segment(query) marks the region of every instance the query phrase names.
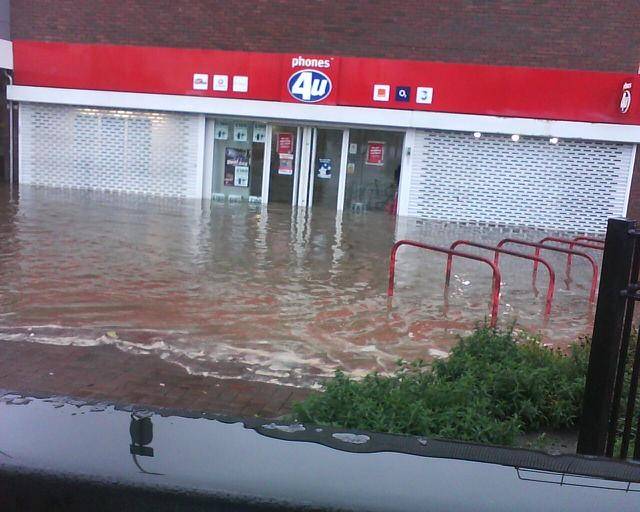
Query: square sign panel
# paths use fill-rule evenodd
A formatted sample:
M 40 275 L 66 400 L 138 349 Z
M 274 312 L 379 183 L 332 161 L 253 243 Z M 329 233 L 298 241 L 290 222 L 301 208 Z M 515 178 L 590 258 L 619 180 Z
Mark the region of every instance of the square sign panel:
M 193 89 L 196 90 L 207 90 L 208 88 L 208 78 L 209 78 L 207 74 L 199 74 L 195 73 L 197 74 L 193 74 Z
M 247 92 L 248 90 L 248 84 L 249 80 L 247 76 L 234 76 L 233 79 L 233 91 L 236 92 Z
M 395 89 L 395 101 L 402 102 L 409 102 L 410 99 L 411 89 L 409 86 L 397 86 Z
M 417 87 L 416 94 L 416 102 L 420 104 L 431 104 L 433 100 L 433 87 Z
M 382 101 L 386 102 L 389 101 L 390 93 L 390 86 L 385 84 L 375 84 L 373 90 L 373 101 Z
M 228 75 L 213 75 L 213 90 L 218 91 L 227 91 L 228 89 Z

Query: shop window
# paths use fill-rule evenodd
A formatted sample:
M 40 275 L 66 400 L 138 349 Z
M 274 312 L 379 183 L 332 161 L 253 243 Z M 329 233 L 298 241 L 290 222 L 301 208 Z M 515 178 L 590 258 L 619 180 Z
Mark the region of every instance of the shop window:
M 213 179 L 213 193 L 227 198 L 248 200 L 250 196 L 261 197 L 263 163 L 264 159 L 264 147 L 266 128 L 264 124 L 244 121 L 220 119 L 215 121 L 214 132 Z
M 350 129 L 345 196 L 345 209 L 372 210 L 385 210 L 391 213 L 395 213 L 397 206 L 397 195 L 400 176 L 400 171 L 404 133 L 375 130 Z

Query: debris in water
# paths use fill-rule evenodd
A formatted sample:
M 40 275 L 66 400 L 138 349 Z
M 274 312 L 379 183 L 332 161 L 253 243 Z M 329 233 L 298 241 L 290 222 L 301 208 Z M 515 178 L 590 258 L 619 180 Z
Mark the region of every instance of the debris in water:
M 108 331 L 106 334 L 107 337 L 112 338 L 117 338 L 117 334 L 116 331 Z
M 366 435 L 362 434 L 342 433 L 333 433 L 332 437 L 339 440 L 343 442 L 355 444 L 363 444 L 369 441 L 370 437 Z
M 436 358 L 446 358 L 449 356 L 449 352 L 444 351 L 439 349 L 429 348 L 428 351 L 429 355 L 430 355 Z
M 160 387 L 165 387 L 165 383 L 161 383 L 163 382 L 159 383 Z
M 262 424 L 262 428 L 269 430 L 278 430 L 283 432 L 292 433 L 298 432 L 307 430 L 302 424 L 284 425 L 278 425 L 274 423 L 267 424 L 263 425 Z

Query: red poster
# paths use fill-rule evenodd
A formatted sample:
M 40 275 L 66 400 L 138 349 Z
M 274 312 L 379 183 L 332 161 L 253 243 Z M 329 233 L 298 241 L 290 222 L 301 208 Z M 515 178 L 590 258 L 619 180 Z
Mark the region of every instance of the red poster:
M 377 165 L 382 166 L 384 163 L 384 142 L 369 141 L 367 150 L 366 163 L 368 165 Z
M 277 140 L 277 153 L 282 154 L 293 154 L 293 133 L 289 133 L 285 132 L 286 133 L 278 133 Z

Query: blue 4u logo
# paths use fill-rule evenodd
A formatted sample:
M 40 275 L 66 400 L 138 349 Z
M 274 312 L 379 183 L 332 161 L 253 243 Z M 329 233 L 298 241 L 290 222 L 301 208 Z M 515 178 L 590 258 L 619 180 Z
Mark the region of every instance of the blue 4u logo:
M 291 96 L 300 101 L 309 103 L 318 102 L 328 97 L 331 92 L 332 86 L 330 78 L 322 72 L 309 69 L 305 69 L 296 72 L 288 79 L 288 89 Z

